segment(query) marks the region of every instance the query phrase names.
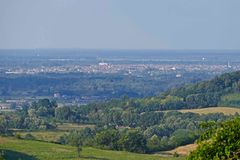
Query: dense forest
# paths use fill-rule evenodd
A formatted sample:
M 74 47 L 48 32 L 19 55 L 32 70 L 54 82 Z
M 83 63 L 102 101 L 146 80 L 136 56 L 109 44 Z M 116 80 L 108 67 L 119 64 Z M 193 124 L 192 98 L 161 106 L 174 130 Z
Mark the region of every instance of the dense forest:
M 64 97 L 98 96 L 103 100 L 106 96 L 108 99 L 113 98 L 119 98 L 127 94 L 130 97 L 137 97 L 152 96 L 157 95 L 165 91 L 170 88 L 177 87 L 189 83 L 195 83 L 205 79 L 208 79 L 213 76 L 202 72 L 194 73 L 185 73 L 181 79 L 175 77 L 177 73 L 159 73 L 151 77 L 147 72 L 138 76 L 134 75 L 114 74 L 108 74 L 100 73 L 92 74 L 80 73 L 52 74 L 22 75 L 0 75 L 0 97 L 23 97 L 46 96 L 53 97 L 54 93 L 59 93 Z M 152 72 L 151 70 L 148 72 Z

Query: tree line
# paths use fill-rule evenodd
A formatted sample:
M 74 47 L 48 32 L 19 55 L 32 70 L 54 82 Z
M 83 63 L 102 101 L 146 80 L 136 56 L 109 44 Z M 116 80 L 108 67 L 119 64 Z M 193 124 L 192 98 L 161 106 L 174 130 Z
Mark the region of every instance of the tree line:
M 58 143 L 82 146 L 92 146 L 105 149 L 118 150 L 122 150 L 141 153 L 150 153 L 172 149 L 176 147 L 194 142 L 199 136 L 198 128 L 202 121 L 209 121 L 207 120 L 220 121 L 225 120 L 230 117 L 220 113 L 203 115 L 192 113 L 183 113 L 175 111 L 157 112 L 152 111 L 141 113 L 133 109 L 128 108 L 124 109 L 116 107 L 111 107 L 99 109 L 94 107 L 90 108 L 86 106 L 82 107 L 72 106 L 58 106 L 56 102 L 48 99 L 42 99 L 36 102 L 35 102 L 19 111 L 6 113 L 0 115 L 0 131 L 2 134 L 6 134 L 11 131 L 10 128 L 15 128 L 29 130 L 57 130 L 57 123 L 68 122 L 82 124 L 94 124 L 95 128 L 87 128 L 80 131 L 73 131 L 65 135 L 59 139 Z M 78 144 L 74 144 L 71 139 L 81 138 L 80 139 Z M 30 139 L 32 138 L 29 134 L 26 138 Z

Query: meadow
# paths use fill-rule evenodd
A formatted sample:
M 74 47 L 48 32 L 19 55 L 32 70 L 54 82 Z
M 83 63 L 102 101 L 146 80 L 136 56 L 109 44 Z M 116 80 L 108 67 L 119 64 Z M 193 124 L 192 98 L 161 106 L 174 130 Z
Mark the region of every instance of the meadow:
M 35 139 L 40 141 L 51 142 L 57 142 L 58 139 L 62 136 L 68 132 L 62 131 L 22 131 L 20 132 L 16 132 L 16 134 L 17 134 L 22 138 L 24 138 L 26 135 L 31 134 L 34 138 Z
M 90 128 L 92 128 L 96 125 L 86 125 L 82 124 L 70 123 L 57 123 L 57 129 L 63 131 L 78 130 L 80 130 L 87 127 Z
M 84 147 L 80 158 L 75 158 L 77 157 L 76 152 L 76 148 L 69 146 L 56 144 L 52 143 L 42 142 L 38 141 L 24 140 L 8 137 L 0 137 L 0 150 L 4 150 L 7 160 L 19 159 L 30 160 L 75 160 L 79 159 L 84 160 L 136 160 L 181 160 L 185 157 L 163 157 L 157 154 L 140 154 L 132 153 L 121 151 L 116 151 L 102 150 L 89 147 Z
M 95 126 L 93 125 L 81 125 L 73 123 L 58 123 L 57 126 L 56 130 L 52 130 L 44 131 L 46 130 L 38 131 L 32 131 L 16 130 L 14 129 L 12 130 L 22 138 L 24 138 L 27 134 L 31 134 L 36 140 L 48 142 L 57 142 L 58 139 L 65 134 L 68 134 L 69 131 L 74 130 L 79 130 L 83 129 L 87 127 L 91 128 Z

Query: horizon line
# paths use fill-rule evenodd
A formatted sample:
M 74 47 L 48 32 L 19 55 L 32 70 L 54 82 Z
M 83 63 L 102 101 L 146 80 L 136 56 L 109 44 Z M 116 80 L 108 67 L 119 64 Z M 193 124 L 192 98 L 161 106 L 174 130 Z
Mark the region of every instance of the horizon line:
M 120 50 L 125 51 L 240 51 L 240 49 L 147 49 L 149 48 L 143 49 L 123 49 L 125 48 L 121 49 L 117 49 L 105 48 L 66 48 L 68 47 L 64 48 L 49 48 L 45 47 L 47 48 L 0 48 L 0 50 L 97 50 L 102 51 L 100 50 L 111 51 L 122 51 Z

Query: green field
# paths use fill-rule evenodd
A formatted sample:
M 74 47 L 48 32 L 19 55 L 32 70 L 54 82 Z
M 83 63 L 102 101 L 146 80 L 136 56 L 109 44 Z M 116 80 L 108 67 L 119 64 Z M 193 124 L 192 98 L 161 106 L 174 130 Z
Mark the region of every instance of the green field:
M 60 122 L 57 126 L 56 130 L 44 131 L 28 131 L 13 129 L 11 130 L 13 131 L 17 134 L 22 138 L 24 138 L 26 134 L 31 134 L 36 140 L 50 142 L 57 142 L 58 139 L 65 134 L 72 130 L 79 130 L 83 129 L 87 127 L 91 128 L 95 126 L 93 125 L 80 125 L 72 123 L 64 123 L 60 124 Z
M 32 131 L 30 132 L 16 132 L 16 134 L 20 135 L 21 138 L 23 138 L 26 136 L 24 135 L 30 134 L 37 140 L 41 141 L 52 142 L 57 142 L 58 139 L 62 136 L 68 132 L 62 131 Z
M 3 112 L 14 112 L 16 110 L 10 109 L 0 109 L 0 113 Z
M 57 129 L 63 131 L 78 130 L 80 130 L 87 127 L 91 128 L 95 126 L 96 125 L 84 125 L 80 124 L 68 123 L 58 123 L 57 125 Z
M 60 145 L 51 143 L 36 141 L 25 140 L 21 140 L 13 138 L 5 137 L 0 137 L 0 149 L 5 150 L 5 155 L 7 156 L 7 160 L 15 160 L 19 159 L 24 160 L 75 160 L 79 159 L 84 160 L 167 160 L 165 159 L 174 160 L 180 160 L 185 159 L 182 157 L 178 158 L 166 157 L 162 157 L 156 154 L 155 155 L 143 154 L 139 154 L 120 151 L 110 151 L 97 149 L 89 147 L 88 147 L 83 148 L 83 150 L 81 154 L 81 158 L 76 158 L 76 155 L 75 148 L 70 146 Z

